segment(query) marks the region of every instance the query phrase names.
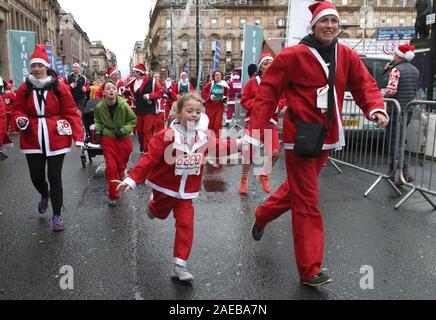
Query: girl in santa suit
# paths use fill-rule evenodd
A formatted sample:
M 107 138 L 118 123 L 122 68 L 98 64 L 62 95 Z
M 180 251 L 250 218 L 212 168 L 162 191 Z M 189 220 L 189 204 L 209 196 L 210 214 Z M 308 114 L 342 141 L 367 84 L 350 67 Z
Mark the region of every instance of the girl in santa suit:
M 73 138 L 79 148 L 83 146 L 84 136 L 81 119 L 69 88 L 63 82 L 58 80 L 54 72 L 50 69 L 50 64 L 45 45 L 36 45 L 35 50 L 30 60 L 31 74 L 17 91 L 16 99 L 12 113 L 12 119 L 21 131 L 20 140 L 21 152 L 26 155 L 32 183 L 41 196 L 37 211 L 42 214 L 47 211 L 50 198 L 52 204 L 53 214 L 53 231 L 64 231 L 64 224 L 60 214 L 63 203 L 62 170 L 65 154 L 71 150 L 71 145 Z M 47 176 L 50 186 L 50 191 L 46 179 L 46 164 L 48 168 Z
M 16 129 L 14 124 L 12 124 L 11 119 L 11 114 L 15 100 L 16 94 L 14 91 L 13 87 L 14 83 L 11 79 L 6 86 L 6 91 L 3 96 L 4 103 L 5 103 L 7 119 L 7 125 L 6 123 L 7 128 L 10 132 L 11 133 L 16 133 Z
M 389 120 L 380 90 L 357 54 L 350 48 L 337 42 L 337 36 L 339 32 L 339 14 L 332 2 L 314 2 L 309 6 L 312 16 L 310 23 L 312 32 L 297 45 L 289 47 L 281 51 L 263 77 L 252 108 L 248 134 L 245 139 L 256 146 L 260 146 L 260 140 L 255 137 L 258 130 L 264 129 L 268 124 L 277 107 L 280 98 L 284 93 L 287 99 L 288 113 L 284 118 L 283 138 L 286 160 L 287 178 L 277 191 L 256 210 L 256 219 L 252 229 L 253 238 L 257 241 L 261 239 L 268 224 L 290 210 L 292 211 L 292 228 L 296 261 L 301 282 L 305 285 L 316 287 L 330 283 L 332 279 L 321 271 L 324 249 L 323 219 L 318 204 L 319 189 L 318 184 L 318 177 L 331 150 L 339 150 L 345 146 L 344 131 L 342 124 L 342 106 L 346 88 L 349 88 L 357 105 L 361 108 L 367 118 L 377 123 L 378 127 L 385 128 Z M 323 124 L 327 130 L 320 156 L 305 157 L 296 153 L 294 148 L 297 141 L 297 125 L 303 122 Z M 328 121 L 328 100 L 333 108 L 333 119 Z M 330 70 L 335 70 L 334 81 L 332 87 L 327 84 L 333 80 Z
M 266 128 L 269 130 L 265 140 L 265 144 L 264 165 L 262 171 L 256 175 L 258 180 L 260 181 L 264 192 L 271 193 L 272 189 L 268 179 L 273 166 L 279 157 L 281 149 L 277 124 L 279 119 L 279 113 L 282 112 L 286 104 L 286 100 L 283 96 L 279 102 L 274 114 L 271 118 Z M 269 53 L 264 53 L 259 58 L 257 74 L 247 82 L 246 86 L 244 87 L 241 99 L 241 105 L 247 110 L 245 120 L 247 124 L 250 120 L 251 110 L 254 104 L 257 92 L 262 81 L 262 77 L 273 61 L 273 56 Z M 252 162 L 253 155 L 250 148 L 243 152 L 243 159 L 242 174 L 240 184 L 240 194 L 248 194 L 248 177 Z
M 233 141 L 219 141 L 209 132 L 207 116 L 201 113 L 202 107 L 202 100 L 197 94 L 185 94 L 177 101 L 177 118 L 170 127 L 160 132 L 151 140 L 148 153 L 143 155 L 124 181 L 113 181 L 118 184 L 118 188 L 133 189 L 138 185 L 144 182 L 153 188 L 151 198 L 147 206 L 147 213 L 150 218 L 166 219 L 172 211 L 176 221 L 176 231 L 174 249 L 174 274 L 180 281 L 193 281 L 193 275 L 187 271 L 187 261 L 189 257 L 192 245 L 194 232 L 194 209 L 192 200 L 199 196 L 204 166 L 204 159 L 208 152 L 218 153 L 224 155 L 238 152 L 241 142 Z
M 113 81 L 109 80 L 103 86 L 104 98 L 96 107 L 94 115 L 96 138 L 102 138 L 102 145 L 106 166 L 106 177 L 109 190 L 109 206 L 114 207 L 118 205 L 120 194 L 111 180 L 121 179 L 124 175 L 130 155 L 133 150 L 132 142 L 129 136 L 136 124 L 136 117 L 130 107 L 124 99 L 116 94 L 118 90 L 116 85 Z
M 5 105 L 1 96 L 0 97 L 0 160 L 4 160 L 8 157 L 6 155 L 1 152 L 3 151 L 12 147 L 13 147 L 13 145 L 8 135 L 7 134 L 7 118 Z
M 206 114 L 209 118 L 209 129 L 213 130 L 217 138 L 221 137 L 220 136 L 220 131 L 222 128 L 223 116 L 225 107 L 227 103 L 228 92 L 229 88 L 227 82 L 223 80 L 224 76 L 222 72 L 217 70 L 213 73 L 212 77 L 212 81 L 206 84 L 201 93 L 202 97 L 205 102 L 205 106 Z
M 173 85 L 172 92 L 172 97 L 174 101 L 178 100 L 179 99 L 181 95 L 188 93 L 195 93 L 195 90 L 188 78 L 188 76 L 186 72 L 182 72 L 180 75 L 180 80 Z

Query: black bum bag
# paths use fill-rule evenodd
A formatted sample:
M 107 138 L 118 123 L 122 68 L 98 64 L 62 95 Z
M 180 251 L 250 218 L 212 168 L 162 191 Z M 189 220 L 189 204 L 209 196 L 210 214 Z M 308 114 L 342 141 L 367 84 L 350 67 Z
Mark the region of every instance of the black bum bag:
M 318 157 L 321 155 L 325 138 L 327 131 L 327 129 L 324 124 L 318 123 L 301 122 L 296 125 L 297 129 L 296 140 L 295 139 L 294 151 L 298 156 L 309 158 Z

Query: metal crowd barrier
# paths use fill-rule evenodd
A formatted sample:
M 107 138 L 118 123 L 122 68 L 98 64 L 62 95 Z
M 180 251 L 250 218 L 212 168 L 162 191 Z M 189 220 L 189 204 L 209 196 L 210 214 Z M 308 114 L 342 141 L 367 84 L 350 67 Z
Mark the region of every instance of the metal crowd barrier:
M 366 119 L 362 111 L 356 104 L 353 99 L 345 98 L 343 106 L 343 124 L 345 135 L 345 141 L 346 145 L 342 150 L 332 151 L 330 160 L 339 172 L 342 172 L 338 164 L 342 164 L 373 175 L 378 177 L 364 194 L 366 198 L 382 180 L 386 181 L 399 195 L 403 195 L 397 186 L 400 180 L 400 174 L 398 170 L 393 174 L 393 168 L 397 166 L 399 159 L 400 139 L 394 139 L 394 133 L 397 138 L 400 134 L 401 120 L 401 108 L 397 100 L 391 99 L 384 99 L 386 109 L 392 122 L 387 129 L 381 129 L 377 127 L 375 123 Z
M 399 161 L 399 171 L 402 184 L 411 188 L 411 189 L 398 203 L 395 207 L 397 209 L 417 191 L 436 209 L 436 204 L 430 199 L 428 195 L 436 196 L 436 170 L 436 154 L 436 101 L 412 101 L 407 106 L 404 113 L 402 122 L 403 124 L 404 132 L 401 143 L 401 157 Z M 402 171 L 405 161 L 408 166 L 408 172 Z M 410 119 L 405 115 L 409 115 Z M 406 124 L 410 121 L 409 125 Z

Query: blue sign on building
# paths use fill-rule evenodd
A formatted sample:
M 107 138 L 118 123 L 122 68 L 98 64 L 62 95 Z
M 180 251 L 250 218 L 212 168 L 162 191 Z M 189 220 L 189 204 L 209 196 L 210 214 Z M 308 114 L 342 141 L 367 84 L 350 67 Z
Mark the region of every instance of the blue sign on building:
M 415 29 L 412 27 L 398 27 L 396 28 L 377 28 L 377 40 L 383 40 L 381 41 L 392 40 L 410 40 L 414 38 L 415 36 Z

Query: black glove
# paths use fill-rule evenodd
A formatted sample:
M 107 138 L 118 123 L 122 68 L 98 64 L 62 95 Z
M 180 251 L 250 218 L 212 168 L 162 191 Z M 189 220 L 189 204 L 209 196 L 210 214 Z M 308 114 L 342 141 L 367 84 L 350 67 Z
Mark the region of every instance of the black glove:
M 223 103 L 226 104 L 227 104 L 228 99 L 226 96 L 223 100 Z
M 115 129 L 113 132 L 118 139 L 124 138 L 124 135 L 121 129 Z

